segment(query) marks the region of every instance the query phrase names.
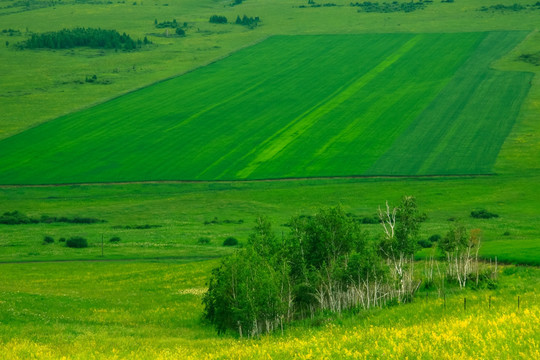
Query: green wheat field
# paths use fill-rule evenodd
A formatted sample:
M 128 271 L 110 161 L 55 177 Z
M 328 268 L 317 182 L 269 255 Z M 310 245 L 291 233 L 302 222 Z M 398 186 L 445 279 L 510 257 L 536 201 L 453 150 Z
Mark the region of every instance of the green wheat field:
M 326 36 L 276 36 L 233 54 L 227 58 L 187 74 L 120 97 L 101 105 L 54 120 L 0 142 L 0 152 L 7 155 L 0 159 L 0 182 L 7 184 L 35 184 L 175 180 L 223 180 L 376 175 L 490 174 L 500 149 L 515 122 L 521 103 L 529 91 L 532 74 L 523 72 L 503 72 L 491 70 L 488 65 L 517 45 L 525 36 L 526 32 L 491 32 L 487 33 L 340 35 Z

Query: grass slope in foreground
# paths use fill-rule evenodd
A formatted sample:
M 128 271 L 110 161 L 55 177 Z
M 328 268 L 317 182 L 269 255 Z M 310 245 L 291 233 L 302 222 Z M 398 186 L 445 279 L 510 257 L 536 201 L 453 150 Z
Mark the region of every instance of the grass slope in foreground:
M 213 328 L 201 322 L 202 305 L 201 300 L 211 268 L 217 265 L 217 261 L 182 264 L 175 262 L 0 264 L 1 279 L 0 284 L 0 351 L 3 359 L 238 359 L 350 359 L 403 359 L 407 357 L 426 359 L 538 359 L 538 343 L 540 339 L 540 310 L 537 300 L 539 269 L 511 266 L 501 271 L 499 289 L 457 292 L 447 289 L 446 308 L 434 289 L 427 296 L 420 294 L 413 303 L 368 311 L 332 320 L 323 316 L 312 322 L 299 323 L 285 329 L 285 333 L 253 340 L 239 340 L 229 334 L 218 336 Z M 467 297 L 467 311 L 463 311 L 463 297 Z M 517 296 L 521 296 L 520 310 L 517 309 Z
M 309 36 L 278 36 L 236 53 L 228 58 L 190 73 L 129 94 L 95 107 L 54 120 L 0 142 L 0 184 L 17 184 L 103 182 L 161 180 L 223 180 L 382 174 L 416 175 L 421 174 L 467 174 L 490 173 L 498 153 L 516 118 L 520 105 L 528 91 L 531 74 L 489 70 L 490 63 L 516 46 L 526 36 L 525 32 L 495 32 L 489 33 L 431 34 L 388 34 Z

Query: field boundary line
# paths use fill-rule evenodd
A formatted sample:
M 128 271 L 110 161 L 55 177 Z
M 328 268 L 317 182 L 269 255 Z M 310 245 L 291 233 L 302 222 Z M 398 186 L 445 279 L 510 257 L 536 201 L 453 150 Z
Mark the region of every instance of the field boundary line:
M 312 180 L 330 180 L 379 179 L 383 180 L 404 179 L 418 179 L 465 178 L 494 177 L 499 175 L 495 173 L 487 173 L 485 174 L 442 174 L 420 175 L 361 175 L 339 176 L 300 177 L 269 178 L 257 179 L 221 180 L 159 180 L 137 181 L 98 182 L 65 183 L 47 184 L 0 184 L 0 189 L 5 188 L 31 188 L 75 186 L 98 186 L 109 185 L 162 184 L 202 184 L 225 183 L 250 183 L 273 182 L 301 181 Z

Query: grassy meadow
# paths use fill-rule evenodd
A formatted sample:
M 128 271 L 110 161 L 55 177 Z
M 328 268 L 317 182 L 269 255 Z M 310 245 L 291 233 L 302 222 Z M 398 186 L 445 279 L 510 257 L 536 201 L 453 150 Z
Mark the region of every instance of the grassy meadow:
M 336 7 L 307 7 L 307 0 L 246 0 L 235 6 L 228 0 L 74 1 L 0 0 L 0 184 L 0 213 L 17 210 L 31 216 L 90 217 L 107 221 L 94 224 L 50 223 L 0 226 L 0 357 L 7 359 L 197 359 L 420 358 L 424 359 L 539 358 L 540 171 L 540 67 L 522 56 L 540 54 L 540 10 L 532 6 L 537 0 L 457 0 L 452 3 L 433 2 L 412 13 L 361 13 L 346 0 L 335 0 Z M 455 222 L 483 231 L 481 257 L 513 265 L 500 265 L 497 289 L 446 289 L 446 308 L 440 289 L 422 290 L 412 303 L 331 318 L 324 315 L 286 328 L 284 332 L 248 341 L 229 334 L 218 336 L 213 328 L 201 321 L 201 298 L 212 268 L 233 249 L 221 246 L 230 235 L 245 243 L 258 215 L 268 216 L 278 236 L 287 236 L 286 222 L 293 216 L 314 214 L 321 207 L 340 205 L 349 213 L 371 217 L 386 200 L 395 205 L 404 194 L 416 196 L 420 210 L 428 214 L 419 236 L 444 235 Z M 80 48 L 68 50 L 19 50 L 16 45 L 31 35 L 76 26 L 119 30 L 138 40 L 146 36 L 154 43 L 134 52 Z M 185 25 L 186 37 L 171 36 L 153 24 L 174 19 Z M 90 241 L 86 249 L 69 249 L 58 239 L 81 235 Z M 262 19 L 254 29 L 230 23 L 243 14 Z M 493 219 L 473 219 L 469 212 L 483 208 L 500 215 Z M 531 6 L 519 11 L 479 8 L 516 3 Z M 362 225 L 371 240 L 381 236 L 381 225 Z M 435 253 L 434 248 L 417 252 L 419 274 L 425 258 Z M 227 16 L 229 24 L 210 24 L 207 19 L 214 14 Z M 253 181 L 248 179 L 303 177 L 297 180 Z M 45 184 L 52 186 L 10 186 L 5 184 Z M 44 235 L 55 238 L 52 244 L 43 244 Z M 341 177 L 350 175 L 374 175 L 363 178 Z M 84 81 L 95 74 L 97 82 Z

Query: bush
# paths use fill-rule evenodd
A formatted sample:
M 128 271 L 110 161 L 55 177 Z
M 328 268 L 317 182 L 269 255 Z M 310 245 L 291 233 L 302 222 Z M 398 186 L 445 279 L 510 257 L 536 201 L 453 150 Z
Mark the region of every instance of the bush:
M 66 242 L 66 239 L 62 237 L 62 238 L 59 239 L 59 242 Z
M 200 237 L 197 242 L 199 244 L 209 244 L 211 240 L 209 237 Z
M 44 236 L 43 243 L 46 244 L 54 243 L 54 241 L 53 237 L 49 236 Z
M 478 209 L 480 210 L 475 210 L 471 212 L 471 217 L 475 218 L 484 219 L 497 218 L 500 216 L 499 215 L 488 211 L 484 209 Z
M 224 242 L 223 245 L 224 246 L 234 246 L 238 245 L 238 240 L 236 238 L 232 237 L 227 237 Z
M 433 243 L 433 242 L 437 242 L 442 238 L 441 235 L 437 234 L 433 234 L 435 235 L 431 235 L 428 239 L 429 241 Z
M 510 236 L 511 235 L 510 231 L 505 231 L 503 234 L 503 236 Z
M 417 241 L 418 245 L 419 245 L 423 248 L 431 248 L 433 244 L 428 240 L 420 239 L 422 240 Z
M 121 237 L 115 236 L 109 239 L 111 240 L 108 241 L 115 243 L 113 242 L 118 242 L 122 239 L 119 238 Z
M 176 31 L 175 31 L 177 35 L 181 36 L 185 36 L 185 32 L 184 30 L 180 28 L 176 28 Z
M 377 214 L 372 216 L 366 216 L 361 218 L 361 223 L 364 224 L 378 224 L 381 222 Z
M 67 240 L 66 242 L 66 246 L 72 248 L 84 248 L 88 247 L 88 243 L 86 239 L 82 237 L 78 236 L 74 237 L 72 237 Z

